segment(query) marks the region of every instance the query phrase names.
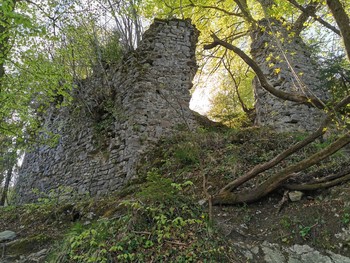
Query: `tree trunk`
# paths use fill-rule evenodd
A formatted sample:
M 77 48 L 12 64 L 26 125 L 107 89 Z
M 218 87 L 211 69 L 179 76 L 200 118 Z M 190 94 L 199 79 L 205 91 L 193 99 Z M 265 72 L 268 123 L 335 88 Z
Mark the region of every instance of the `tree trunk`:
M 11 24 L 7 19 L 7 15 L 0 10 L 0 93 L 1 91 L 1 79 L 5 74 L 5 61 L 7 57 L 10 48 L 9 46 L 9 42 L 10 36 L 9 38 L 10 32 L 9 32 Z M 6 1 L 4 2 L 8 2 L 10 12 L 14 9 L 16 4 L 16 0 L 10 0 Z
M 6 178 L 5 177 L 5 182 L 2 194 L 0 201 L 0 206 L 4 206 L 5 204 L 5 202 L 7 198 L 8 191 L 11 179 L 12 178 L 13 166 L 11 165 L 7 171 Z
M 277 188 L 284 182 L 288 179 L 294 176 L 298 175 L 299 172 L 304 170 L 314 165 L 328 157 L 336 152 L 345 146 L 350 143 L 350 133 L 348 132 L 333 143 L 324 149 L 314 154 L 308 158 L 295 164 L 289 166 L 277 173 L 273 175 L 266 180 L 255 188 L 240 192 L 235 193 L 228 191 L 223 191 L 216 195 L 214 195 L 212 201 L 214 205 L 223 204 L 227 204 L 248 203 L 256 201 L 270 193 Z
M 350 62 L 350 19 L 339 0 L 327 0 L 327 4 L 331 11 L 340 29 L 341 34 L 343 39 L 346 51 L 349 60 Z
M 4 22 L 2 18 L 4 17 L 3 13 L 1 11 L 0 13 L 0 38 L 3 40 L 0 40 L 0 89 L 1 87 L 1 80 L 5 74 L 4 64 L 5 60 L 5 53 L 8 40 L 8 37 L 5 36 L 6 34 L 6 29 L 3 25 Z M 3 37 L 4 36 L 4 39 Z

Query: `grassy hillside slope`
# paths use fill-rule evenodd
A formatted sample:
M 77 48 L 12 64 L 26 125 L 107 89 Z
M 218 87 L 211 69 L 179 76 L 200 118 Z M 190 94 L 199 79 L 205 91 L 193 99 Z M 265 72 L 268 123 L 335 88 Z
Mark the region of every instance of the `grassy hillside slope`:
M 11 206 L 0 208 L 0 231 L 9 230 L 16 232 L 17 238 L 5 247 L 3 262 L 13 262 L 22 256 L 22 262 L 31 262 L 26 260 L 30 254 L 43 262 L 249 262 L 249 256 L 244 248 L 263 241 L 289 246 L 295 244 L 307 244 L 321 251 L 330 250 L 350 257 L 349 242 L 340 239 L 336 234 L 350 226 L 350 184 L 345 184 L 321 191 L 305 192 L 301 200 L 296 203 L 284 198 L 286 189 L 280 189 L 255 203 L 235 206 L 210 207 L 208 198 L 226 184 L 258 164 L 267 161 L 292 144 L 304 138 L 304 133 L 287 133 L 279 134 L 265 128 L 250 128 L 235 130 L 219 127 L 201 128 L 194 133 L 180 132 L 175 136 L 158 144 L 144 159 L 139 169 L 139 178 L 132 182 L 121 191 L 105 197 L 97 198 L 64 199 L 59 196 L 42 196 L 39 203 L 17 207 Z M 318 166 L 310 169 L 299 178 L 291 181 L 308 181 L 308 174 L 317 173 L 319 177 L 327 176 L 347 167 L 349 163 L 349 152 L 341 151 Z M 277 167 L 243 186 L 248 189 L 253 187 L 275 170 L 302 159 L 308 154 L 326 146 L 329 142 L 317 142 L 284 161 Z M 43 254 L 33 254 L 39 251 Z

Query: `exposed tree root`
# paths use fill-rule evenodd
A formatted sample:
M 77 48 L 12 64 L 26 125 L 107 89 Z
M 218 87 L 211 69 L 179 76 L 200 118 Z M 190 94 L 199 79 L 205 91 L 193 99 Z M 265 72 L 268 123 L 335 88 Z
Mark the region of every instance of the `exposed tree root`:
M 303 184 L 286 184 L 282 186 L 290 190 L 309 191 L 320 189 L 328 188 L 346 182 L 350 180 L 350 167 L 349 167 L 343 171 L 340 172 L 335 175 L 328 176 L 319 180 L 315 180 L 315 181 Z
M 253 189 L 244 190 L 240 192 L 232 192 L 228 190 L 224 190 L 220 191 L 217 195 L 214 195 L 212 201 L 214 205 L 223 204 L 229 204 L 248 203 L 256 201 L 270 193 L 277 188 L 283 184 L 289 178 L 297 176 L 299 172 L 300 172 L 318 163 L 336 152 L 345 146 L 350 143 L 350 132 L 348 132 L 324 149 L 312 155 L 308 158 L 295 164 L 293 164 L 283 169 L 275 174 L 271 176 L 262 183 Z
M 329 114 L 324 120 L 318 129 L 303 140 L 297 143 L 291 147 L 287 149 L 266 163 L 260 164 L 256 166 L 251 170 L 242 176 L 231 182 L 219 191 L 222 192 L 232 191 L 236 188 L 246 182 L 254 178 L 263 172 L 275 166 L 288 157 L 299 150 L 313 142 L 318 138 L 322 136 L 328 130 L 326 128 L 334 117 L 335 112 L 340 110 L 350 102 L 350 95 L 336 105 L 333 112 Z

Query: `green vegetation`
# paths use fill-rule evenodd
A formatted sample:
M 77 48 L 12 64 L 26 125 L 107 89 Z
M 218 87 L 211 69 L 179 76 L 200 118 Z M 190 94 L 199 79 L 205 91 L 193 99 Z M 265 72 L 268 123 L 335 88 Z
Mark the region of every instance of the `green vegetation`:
M 202 75 L 218 74 L 217 93 L 210 116 L 236 129 L 199 129 L 196 134 L 181 132 L 160 144 L 152 159 L 139 169 L 139 182 L 133 182 L 120 193 L 111 193 L 107 198 L 63 201 L 64 190 L 42 197 L 39 204 L 0 208 L 0 229 L 10 228 L 26 236 L 11 248 L 14 252 L 27 254 L 59 239 L 51 257 L 51 262 L 136 262 L 154 261 L 165 262 L 223 262 L 237 258 L 227 237 L 248 239 L 264 230 L 270 242 L 275 242 L 277 236 L 282 242 L 290 244 L 310 242 L 316 246 L 332 250 L 337 242 L 333 235 L 350 223 L 347 196 L 327 190 L 316 198 L 312 191 L 299 205 L 287 204 L 277 216 L 274 206 L 281 198 L 277 190 L 273 192 L 261 203 L 230 209 L 210 207 L 211 195 L 215 195 L 229 183 L 243 176 L 256 167 L 270 161 L 291 146 L 308 138 L 305 134 L 289 133 L 277 133 L 267 128 L 240 128 L 250 123 L 254 97 L 250 83 L 254 77 L 253 71 L 262 84 L 266 78 L 250 59 L 251 44 L 261 20 L 280 21 L 288 31 L 288 39 L 298 35 L 315 48 L 312 55 L 317 63 L 322 64 L 322 77 L 333 97 L 326 104 L 325 111 L 331 121 L 323 129 L 328 132 L 332 126 L 335 136 L 307 144 L 268 169 L 254 175 L 242 185 L 225 192 L 231 194 L 238 189 L 240 196 L 254 190 L 276 174 L 278 178 L 288 174 L 285 169 L 332 147 L 339 137 L 349 139 L 349 102 L 338 109 L 336 104 L 344 98 L 349 98 L 349 84 L 350 32 L 348 23 L 338 23 L 349 18 L 350 5 L 343 1 L 284 1 L 230 0 L 226 1 L 200 0 L 91 1 L 92 6 L 86 6 L 84 1 L 28 1 L 2 0 L 0 7 L 0 182 L 4 184 L 0 205 L 4 205 L 9 184 L 18 159 L 23 149 L 28 149 L 40 130 L 44 132 L 43 138 L 50 137 L 40 121 L 47 109 L 58 109 L 70 104 L 72 91 L 77 83 L 99 71 L 103 75 L 108 68 L 119 62 L 124 51 L 133 49 L 140 40 L 141 14 L 150 18 L 156 16 L 190 18 L 202 32 L 200 41 L 206 48 L 197 50 Z M 303 185 L 336 176 L 349 165 L 349 154 L 343 149 L 329 158 L 318 161 L 316 165 L 295 171 L 280 184 L 281 188 L 290 186 Z M 97 108 L 96 132 L 105 132 L 119 115 L 107 100 L 105 104 L 94 100 L 102 108 Z M 225 218 L 221 223 L 229 222 L 234 227 L 224 235 L 218 232 L 211 217 Z M 298 102 L 312 107 L 323 103 L 293 92 Z M 290 78 L 289 73 L 276 66 L 271 72 L 283 78 Z M 265 53 L 265 61 L 288 62 Z M 101 17 L 115 22 L 113 30 L 101 22 Z M 196 205 L 203 199 L 207 201 L 209 207 Z M 290 100 L 289 96 L 279 96 L 282 100 Z M 311 10 L 306 14 L 299 9 Z M 284 39 L 276 37 L 283 44 Z
M 203 232 L 207 227 L 203 219 L 194 218 L 193 211 L 189 209 L 183 204 L 177 207 L 147 206 L 139 202 L 122 202 L 129 209 L 126 213 L 118 219 L 102 219 L 91 225 L 84 227 L 76 225 L 67 236 L 67 240 L 63 247 L 62 252 L 57 252 L 62 259 L 62 253 L 67 253 L 67 261 L 61 260 L 57 262 L 109 262 L 113 259 L 119 262 L 144 262 L 153 259 L 166 262 L 170 260 L 178 262 L 187 262 L 196 261 L 203 258 L 214 261 L 226 258 L 222 253 L 224 248 L 219 246 L 213 248 L 213 241 L 209 240 L 210 236 L 204 237 Z
M 222 122 L 229 127 L 238 128 L 244 126 L 251 126 L 253 119 L 254 99 L 252 84 L 254 75 L 244 64 L 233 57 L 231 57 L 227 53 L 225 57 L 230 63 L 224 64 L 227 72 L 223 74 L 222 82 L 220 86 L 215 90 L 215 94 L 211 100 L 212 106 L 208 114 L 211 119 Z
M 126 199 L 117 204 L 113 213 L 94 222 L 84 225 L 80 222 L 75 224 L 66 236 L 64 241 L 59 245 L 51 257 L 52 262 L 109 262 L 117 260 L 119 262 L 146 262 L 153 260 L 160 262 L 196 262 L 204 259 L 208 262 L 225 261 L 234 256 L 224 240 L 214 231 L 208 221 L 208 217 L 201 207 L 194 205 L 194 200 L 185 193 L 187 187 L 192 187 L 192 183 L 188 181 L 181 183 L 176 183 L 169 179 L 161 177 L 155 169 L 147 174 L 147 180 L 142 186 L 142 190 L 136 194 L 136 199 Z
M 350 222 L 350 213 L 348 212 L 344 212 L 344 214 L 342 216 L 342 222 L 344 225 L 348 225 Z
M 243 240 L 268 232 L 266 239 L 271 242 L 311 244 L 317 247 L 334 250 L 334 233 L 340 232 L 344 225 L 348 225 L 349 214 L 343 202 L 333 201 L 329 196 L 329 201 L 311 196 L 297 203 L 288 203 L 278 215 L 275 206 L 282 198 L 276 191 L 268 199 L 256 204 L 228 207 L 218 207 L 210 211 L 206 205 L 199 206 L 197 201 L 207 198 L 202 180 L 206 180 L 207 192 L 214 193 L 228 182 L 238 177 L 245 171 L 270 157 L 257 157 L 268 155 L 280 151 L 299 139 L 301 135 L 297 133 L 278 134 L 268 129 L 231 129 L 221 128 L 199 129 L 197 133 L 181 132 L 172 138 L 159 143 L 148 156 L 148 160 L 139 170 L 139 178 L 131 183 L 122 190 L 100 199 L 87 197 L 68 200 L 63 198 L 68 189 L 62 188 L 47 195 L 37 192 L 41 203 L 24 205 L 19 207 L 5 207 L 0 209 L 0 228 L 9 228 L 24 233 L 25 239 L 10 249 L 15 252 L 27 254 L 37 250 L 45 244 L 55 243 L 47 262 L 147 262 L 152 260 L 160 262 L 239 262 L 239 254 L 231 242 L 236 242 L 242 235 L 246 235 Z M 341 167 L 347 160 L 346 155 L 323 162 L 319 175 L 330 173 L 333 167 Z M 291 158 L 286 161 L 292 163 L 318 148 L 318 142 L 299 153 L 297 157 Z M 190 145 L 194 149 L 189 152 L 190 159 L 182 150 Z M 232 229 L 232 235 L 227 233 L 225 228 Z

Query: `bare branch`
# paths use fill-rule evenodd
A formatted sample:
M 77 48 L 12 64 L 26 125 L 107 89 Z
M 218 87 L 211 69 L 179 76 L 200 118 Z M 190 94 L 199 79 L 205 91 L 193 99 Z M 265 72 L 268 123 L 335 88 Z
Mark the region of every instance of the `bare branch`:
M 240 9 L 244 16 L 244 19 L 249 22 L 252 26 L 256 24 L 256 20 L 254 20 L 254 19 L 249 11 L 246 0 L 234 0 Z
M 233 73 L 232 72 L 230 65 L 230 63 L 225 63 L 224 59 L 223 61 L 223 64 L 225 68 L 229 74 L 231 78 L 234 83 L 235 89 L 236 94 L 240 104 L 244 112 L 247 113 L 251 112 L 252 109 L 248 109 L 248 108 L 245 104 L 239 92 L 239 83 L 237 83 L 236 79 Z
M 340 31 L 335 27 L 330 24 L 318 16 L 317 16 L 315 12 L 311 13 L 311 9 L 308 10 L 306 6 L 306 8 L 299 4 L 298 3 L 296 0 L 286 0 L 289 2 L 297 8 L 303 12 L 307 14 L 317 21 L 318 22 L 338 35 L 340 35 Z
M 240 17 L 243 17 L 243 14 L 241 13 L 231 12 L 227 10 L 216 6 L 202 5 L 198 5 L 194 3 L 192 2 L 194 1 L 190 1 L 191 4 L 188 6 L 193 7 L 197 7 L 205 9 L 213 9 L 224 13 L 228 15 Z
M 205 50 L 211 49 L 219 45 L 233 51 L 240 57 L 250 66 L 257 76 L 259 80 L 262 87 L 269 92 L 275 96 L 282 99 L 290 101 L 297 102 L 310 106 L 319 108 L 320 109 L 325 109 L 325 103 L 318 98 L 313 96 L 305 96 L 300 94 L 284 92 L 285 91 L 275 89 L 269 82 L 256 62 L 252 59 L 243 51 L 237 47 L 227 42 L 220 39 L 214 34 L 212 34 L 213 42 L 210 44 L 204 46 Z
M 298 35 L 300 35 L 301 31 L 305 28 L 305 23 L 309 18 L 311 16 L 316 13 L 317 8 L 319 7 L 319 3 L 314 3 L 316 2 L 311 1 L 311 3 L 306 6 L 305 11 L 303 11 L 296 21 L 293 26 L 293 31 Z

